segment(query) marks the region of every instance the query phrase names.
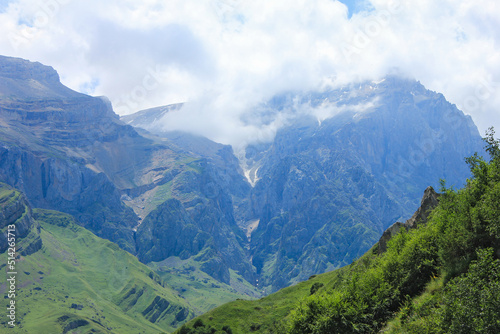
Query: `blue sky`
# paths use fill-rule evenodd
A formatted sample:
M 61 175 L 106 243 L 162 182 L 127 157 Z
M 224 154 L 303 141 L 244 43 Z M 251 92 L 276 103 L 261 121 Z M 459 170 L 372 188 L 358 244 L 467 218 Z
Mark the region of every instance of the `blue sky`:
M 8 6 L 10 4 L 8 3 L 12 1 L 13 0 L 0 0 L 0 12 L 6 11 L 5 10 Z
M 337 0 L 210 0 L 202 2 L 195 0 L 26 0 L 0 1 L 0 54 L 24 58 L 53 66 L 59 73 L 64 84 L 74 89 L 93 95 L 105 95 L 111 100 L 117 113 L 126 114 L 150 107 L 188 101 L 191 108 L 166 121 L 170 126 L 199 133 L 221 142 L 233 144 L 257 135 L 269 138 L 281 124 L 278 118 L 269 129 L 248 128 L 241 123 L 241 115 L 248 114 L 257 104 L 282 92 L 292 90 L 318 90 L 364 80 L 377 80 L 394 70 L 420 81 L 428 88 L 443 93 L 447 99 L 472 116 L 482 133 L 490 125 L 500 128 L 500 3 L 496 0 L 367 0 L 363 1 Z
M 352 15 L 363 11 L 369 11 L 373 10 L 373 8 L 368 0 L 340 0 L 340 2 L 346 5 L 349 11 L 348 16 L 351 19 Z

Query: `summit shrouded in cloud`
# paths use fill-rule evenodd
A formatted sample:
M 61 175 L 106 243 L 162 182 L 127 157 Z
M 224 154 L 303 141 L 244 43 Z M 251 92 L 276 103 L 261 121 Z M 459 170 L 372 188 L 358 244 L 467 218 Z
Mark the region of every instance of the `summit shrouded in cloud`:
M 293 91 L 320 91 L 353 82 L 379 79 L 391 73 L 418 79 L 428 88 L 442 93 L 466 113 L 471 115 L 482 132 L 491 125 L 500 128 L 500 113 L 497 108 L 500 102 L 500 5 L 496 0 L 462 1 L 411 1 L 407 0 L 335 1 L 329 0 L 297 1 L 264 1 L 218 0 L 204 2 L 194 1 L 147 1 L 11 0 L 0 4 L 0 53 L 50 64 L 59 71 L 63 83 L 83 93 L 108 96 L 118 114 L 125 115 L 146 108 L 188 101 L 181 112 L 168 115 L 164 121 L 170 129 L 179 129 L 199 133 L 217 141 L 235 145 L 251 136 L 270 137 L 282 121 L 278 116 L 262 130 L 241 119 L 251 117 L 255 108 L 278 94 Z

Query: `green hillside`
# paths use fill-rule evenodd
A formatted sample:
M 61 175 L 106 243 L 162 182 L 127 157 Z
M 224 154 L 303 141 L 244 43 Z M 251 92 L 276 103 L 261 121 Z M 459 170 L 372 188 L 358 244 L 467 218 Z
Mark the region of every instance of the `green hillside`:
M 476 155 L 467 159 L 473 175 L 464 188 L 459 190 L 449 189 L 443 184 L 438 207 L 433 211 L 427 224 L 421 224 L 417 229 L 404 229 L 390 240 L 384 253 L 376 245 L 362 257 L 350 265 L 336 271 L 324 274 L 256 301 L 238 301 L 224 305 L 193 320 L 175 332 L 180 334 L 229 333 L 377 333 L 381 331 L 388 333 L 500 333 L 500 327 L 500 217 L 500 154 L 499 141 L 495 140 L 491 131 L 485 139 L 491 159 L 488 163 Z
M 193 313 L 185 300 L 163 282 L 160 277 L 130 254 L 122 250 L 115 244 L 100 238 L 76 224 L 70 216 L 58 212 L 34 209 L 33 216 L 40 224 L 43 247 L 37 252 L 27 256 L 21 256 L 17 263 L 17 326 L 13 329 L 9 328 L 9 333 L 135 333 L 161 333 L 171 331 L 183 321 L 192 317 Z M 1 294 L 5 294 L 6 288 L 5 269 L 2 267 Z M 0 332 L 4 332 L 8 326 L 6 318 L 2 318 Z
M 196 315 L 200 315 L 211 310 L 220 305 L 239 299 L 255 299 L 260 296 L 250 284 L 234 271 L 230 271 L 230 285 L 219 282 L 204 272 L 200 268 L 200 263 L 192 259 L 182 260 L 176 257 L 172 257 L 161 262 L 152 262 L 148 264 L 161 278 L 163 281 L 168 282 L 169 286 L 176 290 L 182 298 L 188 301 L 193 310 Z

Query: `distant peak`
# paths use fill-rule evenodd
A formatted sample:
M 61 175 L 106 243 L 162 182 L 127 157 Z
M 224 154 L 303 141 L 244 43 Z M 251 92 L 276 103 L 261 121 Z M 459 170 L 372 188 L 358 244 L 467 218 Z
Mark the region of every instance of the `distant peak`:
M 72 98 L 85 96 L 85 95 L 74 91 L 66 87 L 60 82 L 60 78 L 57 72 L 53 67 L 44 65 L 38 62 L 33 62 L 19 58 L 0 56 L 0 98 L 4 97 L 17 99 L 20 98 Z

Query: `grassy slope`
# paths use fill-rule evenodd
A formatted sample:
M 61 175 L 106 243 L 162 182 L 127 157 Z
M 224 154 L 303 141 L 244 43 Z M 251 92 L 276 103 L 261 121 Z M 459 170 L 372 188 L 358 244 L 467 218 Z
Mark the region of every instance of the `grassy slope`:
M 287 288 L 282 289 L 266 297 L 256 300 L 237 300 L 218 307 L 187 323 L 190 328 L 196 320 L 201 319 L 205 325 L 220 329 L 224 326 L 229 326 L 233 333 L 267 333 L 275 331 L 275 327 L 276 323 L 285 318 L 291 311 L 297 307 L 300 301 L 311 294 L 311 288 L 314 284 L 318 284 L 322 287 L 318 291 L 335 286 L 344 273 L 345 267 L 334 271 L 319 275 L 313 276 L 308 280 Z
M 22 257 L 17 265 L 18 271 L 18 290 L 16 302 L 19 307 L 17 312 L 20 323 L 12 333 L 60 333 L 74 325 L 84 324 L 71 332 L 76 333 L 87 333 L 92 331 L 102 333 L 159 333 L 173 330 L 172 323 L 176 323 L 175 317 L 183 312 L 187 315 L 189 305 L 173 290 L 159 284 L 160 278 L 130 254 L 120 249 L 113 243 L 97 237 L 83 228 L 76 225 L 69 216 L 57 212 L 41 210 L 33 210 L 42 227 L 41 234 L 44 246 L 39 252 L 26 257 Z M 146 319 L 142 314 L 158 296 L 170 302 L 169 309 L 163 312 L 155 324 Z M 6 284 L 2 284 L 0 292 L 4 293 Z M 152 311 L 145 315 L 151 317 Z
M 161 262 L 153 262 L 147 265 L 157 272 L 159 276 L 189 302 L 196 314 L 200 315 L 209 311 L 220 305 L 239 299 L 250 299 L 258 297 L 258 293 L 255 288 L 230 269 L 231 281 L 231 286 L 221 283 L 199 269 L 200 264 L 192 259 L 182 260 L 173 257 Z

